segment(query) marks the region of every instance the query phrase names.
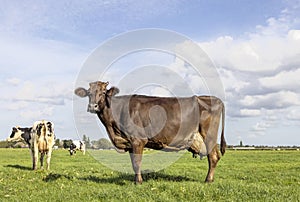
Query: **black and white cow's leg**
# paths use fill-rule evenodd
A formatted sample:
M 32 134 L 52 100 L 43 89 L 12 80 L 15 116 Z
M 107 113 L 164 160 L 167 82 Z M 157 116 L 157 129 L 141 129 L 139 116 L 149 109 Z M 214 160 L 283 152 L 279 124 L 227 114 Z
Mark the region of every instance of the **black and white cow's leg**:
M 220 155 L 218 151 L 218 146 L 216 145 L 213 150 L 209 153 L 207 157 L 208 157 L 208 163 L 209 165 L 208 174 L 207 174 L 205 182 L 209 183 L 214 181 L 214 175 L 215 169 L 220 158 Z
M 43 169 L 43 161 L 45 153 L 43 152 L 41 152 L 40 159 L 41 169 Z
M 33 149 L 33 170 L 36 170 L 37 169 L 38 159 L 38 151 L 39 153 L 38 148 L 36 144 L 34 144 Z
M 33 170 L 37 170 L 38 158 L 38 152 L 36 151 L 34 151 L 33 160 Z
M 36 163 L 37 161 L 35 159 L 34 151 L 35 150 L 31 149 L 30 150 L 32 161 L 32 169 L 35 170 L 36 170 Z
M 49 151 L 47 153 L 47 157 L 46 161 L 47 165 L 47 170 L 51 169 L 50 168 L 50 159 L 51 161 L 52 148 L 49 148 Z
M 135 183 L 137 184 L 141 184 L 143 180 L 142 177 L 141 172 L 142 156 L 144 147 L 146 143 L 144 142 L 146 141 L 135 139 L 137 140 L 132 141 L 132 149 L 133 150 L 129 151 L 133 169 L 135 174 Z

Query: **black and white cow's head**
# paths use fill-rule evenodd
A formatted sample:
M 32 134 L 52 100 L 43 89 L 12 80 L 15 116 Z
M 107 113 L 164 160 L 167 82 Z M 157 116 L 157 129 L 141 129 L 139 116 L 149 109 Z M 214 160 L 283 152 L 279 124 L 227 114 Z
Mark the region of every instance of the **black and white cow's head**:
M 90 87 L 87 91 L 85 88 L 80 87 L 75 90 L 75 94 L 80 97 L 87 97 L 89 98 L 89 102 L 87 111 L 93 113 L 101 112 L 105 107 L 110 107 L 111 99 L 111 97 L 119 93 L 119 89 L 115 87 L 113 87 L 108 90 L 107 89 L 109 82 L 95 81 L 97 82 L 93 82 L 89 83 Z
M 70 150 L 69 148 L 70 155 L 72 155 L 76 153 L 76 145 L 72 142 L 70 145 Z
M 12 132 L 9 138 L 7 138 L 7 141 L 18 141 L 25 140 L 29 145 L 29 142 L 31 138 L 32 127 L 28 128 L 22 128 L 18 126 L 12 128 Z

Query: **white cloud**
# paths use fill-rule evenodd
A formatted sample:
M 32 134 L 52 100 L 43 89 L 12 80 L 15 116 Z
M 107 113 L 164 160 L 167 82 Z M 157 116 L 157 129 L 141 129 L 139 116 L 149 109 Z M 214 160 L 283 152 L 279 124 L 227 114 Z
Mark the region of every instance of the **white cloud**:
M 256 28 L 259 34 L 266 35 L 276 35 L 279 33 L 283 33 L 289 30 L 289 27 L 290 25 L 288 21 L 290 20 L 284 15 L 279 16 L 281 17 L 276 18 L 272 17 L 268 18 L 266 22 L 267 24 L 266 26 L 258 25 L 257 24 Z
M 255 124 L 252 128 L 253 131 L 257 131 L 264 132 L 267 128 L 271 127 L 271 124 L 264 122 L 259 122 Z
M 283 71 L 278 73 L 277 75 L 269 77 L 263 77 L 259 79 L 260 82 L 262 86 L 275 90 L 292 90 L 298 92 L 300 92 L 300 88 L 299 90 L 300 84 L 300 62 L 299 64 L 299 69 L 294 70 L 290 71 Z
M 261 120 L 253 125 L 250 129 L 250 136 L 254 137 L 259 136 L 265 135 L 268 130 L 275 127 L 279 125 L 278 122 L 279 118 L 277 116 L 273 115 L 266 115 L 271 112 L 265 111 L 262 114 L 266 116 Z
M 296 106 L 300 104 L 299 95 L 293 92 L 287 91 L 279 91 L 281 92 L 272 93 L 264 95 L 253 95 L 255 96 L 246 95 L 240 102 L 243 106 L 256 109 L 264 108 L 267 109 L 272 109 L 283 108 L 292 106 Z
M 34 100 L 35 98 L 35 93 L 37 85 L 32 81 L 25 81 L 21 84 L 23 85 L 16 91 L 12 91 L 10 96 L 12 97 L 7 96 L 7 98 L 9 98 L 19 100 Z
M 300 30 L 290 30 L 288 33 L 288 39 L 292 41 L 296 41 L 300 40 Z
M 208 84 L 205 81 L 200 75 L 188 74 L 185 78 L 185 79 L 188 84 L 189 88 L 191 88 L 194 92 L 196 94 L 201 94 L 199 95 L 207 94 L 207 95 L 211 94 L 210 91 Z
M 11 84 L 12 85 L 17 86 L 21 81 L 19 78 L 14 77 L 6 79 L 7 83 Z
M 33 79 L 46 76 L 50 74 L 60 74 L 64 73 L 77 72 L 84 58 L 85 54 L 80 48 L 68 43 L 58 41 L 27 38 L 23 39 L 19 38 L 15 38 L 8 36 L 4 36 L 0 35 L 0 44 L 1 42 L 0 57 L 1 57 L 0 66 L 2 70 L 2 74 L 9 75 L 10 78 L 17 78 L 23 80 L 27 78 Z
M 179 75 L 183 77 L 186 76 L 187 72 L 188 74 L 188 69 L 185 65 L 184 59 L 183 61 L 181 58 L 177 57 L 175 57 L 174 62 L 169 65 L 168 67 Z
M 261 115 L 261 111 L 260 110 L 252 109 L 240 109 L 240 115 L 242 116 L 249 117 L 253 116 L 257 116 Z
M 208 54 L 216 63 L 216 64 L 237 70 L 253 72 L 273 71 L 279 68 L 285 62 L 296 55 L 300 53 L 300 40 L 298 39 L 300 30 L 291 30 L 283 36 L 273 35 L 265 35 L 261 33 L 254 36 L 249 36 L 249 39 L 234 39 L 229 36 L 221 37 L 214 41 L 202 43 L 200 44 L 203 48 Z
M 296 121 L 300 121 L 300 110 L 298 109 L 293 109 L 289 110 L 289 112 L 287 112 L 286 118 L 289 120 Z
M 277 70 L 283 64 L 291 58 L 300 53 L 300 30 L 298 29 L 300 24 L 299 11 L 299 7 L 295 7 L 295 2 L 292 3 L 276 17 L 271 17 L 267 19 L 264 25 L 257 25 L 255 32 L 245 33 L 244 37 L 234 38 L 231 36 L 221 36 L 214 41 L 201 43 L 201 45 L 211 58 L 219 65 L 237 70 L 240 70 L 250 72 L 261 72 Z
M 21 109 L 22 107 L 37 104 L 50 105 L 48 104 L 55 105 L 65 105 L 65 100 L 71 100 L 73 96 L 73 82 L 67 80 L 63 81 L 59 79 L 50 78 L 44 79 L 45 78 L 40 78 L 33 81 L 20 81 L 19 86 L 8 87 L 8 85 L 5 89 L 6 93 L 5 91 L 6 96 L 2 99 L 6 101 L 10 104 L 3 104 L 2 108 L 6 108 L 11 110 L 14 109 Z M 3 92 L 4 94 L 4 89 Z
M 234 71 L 223 68 L 219 68 L 220 76 L 223 83 L 226 91 L 233 91 L 236 93 L 240 92 L 242 90 L 246 87 L 250 85 L 249 81 L 247 81 L 244 79 L 242 77 L 239 73 L 239 72 Z
M 275 113 L 281 113 L 277 110 L 293 110 L 300 105 L 299 85 L 300 71 L 300 33 L 299 26 L 300 19 L 298 14 L 292 12 L 293 8 L 284 10 L 278 17 L 272 17 L 268 19 L 264 25 L 258 25 L 255 31 L 250 33 L 245 33 L 242 37 L 221 36 L 216 39 L 209 42 L 201 42 L 200 45 L 216 64 L 226 91 L 226 101 L 227 113 L 231 118 L 238 117 L 253 117 L 262 119 L 262 123 L 258 122 L 252 129 L 257 131 L 261 134 L 271 121 L 270 119 L 265 124 L 265 109 Z
M 22 101 L 13 101 L 15 102 L 11 102 L 5 105 L 5 108 L 7 110 L 14 111 L 23 109 L 29 106 L 28 102 Z M 0 107 L 3 108 L 4 106 Z
M 50 118 L 53 114 L 54 107 L 52 107 L 48 106 L 48 107 L 37 108 L 33 109 L 27 109 L 20 111 L 20 116 L 25 119 L 31 120 L 35 120 L 48 119 L 49 121 L 49 116 Z

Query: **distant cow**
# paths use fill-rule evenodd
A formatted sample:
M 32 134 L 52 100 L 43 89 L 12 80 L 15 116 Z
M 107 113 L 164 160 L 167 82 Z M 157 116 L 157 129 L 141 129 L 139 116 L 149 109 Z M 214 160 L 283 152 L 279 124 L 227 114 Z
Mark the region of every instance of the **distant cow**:
M 43 159 L 45 154 L 47 155 L 47 159 L 46 161 L 47 165 L 47 169 L 50 169 L 50 162 L 52 150 L 54 143 L 55 136 L 54 133 L 54 126 L 52 122 L 43 120 L 41 121 L 36 121 L 33 126 L 34 127 L 22 128 L 17 126 L 12 128 L 12 132 L 9 138 L 7 138 L 7 141 L 17 141 L 24 140 L 29 146 L 29 150 L 30 148 L 32 158 L 33 168 L 35 170 L 37 169 L 38 153 L 40 153 L 40 158 L 41 168 L 43 168 Z
M 79 150 L 83 152 L 83 155 L 85 155 L 85 151 L 86 149 L 84 141 L 77 140 L 73 140 L 71 144 L 70 143 L 70 147 L 69 149 L 70 155 L 76 154 L 76 150 Z
M 205 182 L 212 182 L 216 165 L 220 158 L 216 141 L 217 141 L 219 124 L 222 116 L 221 139 L 220 149 L 223 156 L 225 152 L 226 143 L 224 136 L 224 120 L 225 112 L 223 102 L 218 98 L 211 96 L 196 96 L 180 98 L 172 97 L 159 97 L 139 95 L 134 95 L 114 96 L 119 92 L 119 88 L 113 87 L 107 90 L 108 82 L 95 81 L 89 84 L 90 88 L 86 90 L 85 88 L 77 88 L 74 93 L 81 97 L 89 97 L 88 112 L 95 113 L 105 127 L 110 138 L 115 147 L 120 151 L 129 151 L 135 177 L 135 183 L 142 183 L 141 168 L 142 154 L 145 147 L 158 150 L 171 151 L 177 151 L 187 149 L 193 153 L 193 156 L 200 155 L 200 156 L 207 155 L 209 167 Z

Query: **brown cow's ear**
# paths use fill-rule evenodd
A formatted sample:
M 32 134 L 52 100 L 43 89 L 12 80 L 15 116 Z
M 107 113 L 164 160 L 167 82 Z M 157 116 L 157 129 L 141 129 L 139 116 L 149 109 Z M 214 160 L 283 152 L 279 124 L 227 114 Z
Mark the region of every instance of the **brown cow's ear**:
M 74 92 L 77 96 L 82 97 L 86 97 L 88 95 L 88 91 L 85 89 L 81 87 L 80 87 L 76 89 L 75 90 Z
M 106 94 L 111 97 L 112 96 L 114 96 L 119 93 L 119 89 L 116 87 L 111 87 L 107 92 Z
M 106 96 L 106 104 L 109 109 L 111 105 L 111 97 L 119 93 L 119 89 L 115 87 L 111 87 L 108 91 L 107 89 Z

